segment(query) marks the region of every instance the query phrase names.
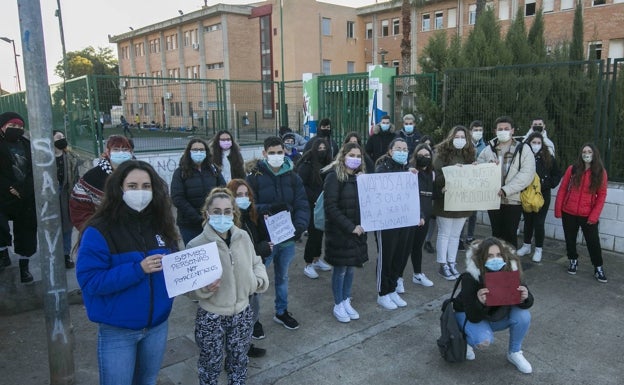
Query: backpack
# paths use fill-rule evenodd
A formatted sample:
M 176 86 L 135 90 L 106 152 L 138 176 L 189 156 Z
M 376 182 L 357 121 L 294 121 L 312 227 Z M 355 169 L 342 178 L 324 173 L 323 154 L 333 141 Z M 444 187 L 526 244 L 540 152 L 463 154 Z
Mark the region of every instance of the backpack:
M 440 317 L 441 337 L 437 339 L 437 344 L 442 357 L 448 362 L 452 363 L 465 362 L 467 347 L 464 331 L 467 318 L 461 330 L 455 317 L 455 312 L 453 308 L 453 304 L 455 300 L 455 294 L 461 280 L 461 275 L 455 284 L 451 296 L 442 303 L 442 314 Z
M 537 212 L 542 208 L 545 202 L 543 196 L 541 192 L 541 186 L 540 177 L 535 173 L 533 180 L 530 185 L 525 188 L 520 194 L 520 198 L 523 210 L 528 213 Z
M 325 229 L 325 222 L 324 199 L 324 191 L 322 191 L 315 202 L 314 206 L 313 215 L 314 226 L 317 230 L 324 231 Z

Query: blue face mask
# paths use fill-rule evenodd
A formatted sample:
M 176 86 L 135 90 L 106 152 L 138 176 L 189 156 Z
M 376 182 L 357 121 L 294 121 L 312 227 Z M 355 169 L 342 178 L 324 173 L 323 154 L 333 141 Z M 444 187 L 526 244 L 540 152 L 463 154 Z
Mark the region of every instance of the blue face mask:
M 110 162 L 114 164 L 115 166 L 119 165 L 124 162 L 132 159 L 132 153 L 128 151 L 115 151 L 109 153 Z
M 228 231 L 234 224 L 233 216 L 223 215 L 210 215 L 209 222 L 210 226 L 218 233 L 224 233 Z
M 394 161 L 402 165 L 406 164 L 408 157 L 408 152 L 406 151 L 393 151 L 392 158 Z
M 404 129 L 406 133 L 412 133 L 414 130 L 414 125 L 404 125 Z
M 249 208 L 251 203 L 249 197 L 242 196 L 244 197 L 236 197 L 235 200 L 240 209 L 245 210 Z
M 380 127 L 383 132 L 384 130 L 384 132 L 389 130 L 390 126 L 390 124 L 380 124 Z
M 191 151 L 190 154 L 190 156 L 193 161 L 194 162 L 198 164 L 203 162 L 206 158 L 206 152 L 204 151 Z
M 493 257 L 495 258 L 491 258 L 485 262 L 485 267 L 490 271 L 497 272 L 495 271 L 500 271 L 506 264 L 503 258 L 499 257 Z

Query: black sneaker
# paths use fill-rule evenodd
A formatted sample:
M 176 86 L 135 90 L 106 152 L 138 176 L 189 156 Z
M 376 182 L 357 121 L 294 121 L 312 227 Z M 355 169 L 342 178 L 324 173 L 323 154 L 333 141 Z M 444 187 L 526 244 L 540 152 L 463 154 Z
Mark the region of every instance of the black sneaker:
M 283 325 L 286 329 L 294 330 L 299 328 L 299 323 L 289 314 L 292 314 L 287 311 L 287 310 L 282 314 L 278 314 L 276 313 L 273 319 L 276 322 Z
M 257 358 L 262 357 L 266 355 L 266 349 L 255 347 L 252 343 L 247 353 L 247 356 L 253 358 Z
M 572 275 L 574 275 L 577 273 L 578 261 L 577 259 L 570 259 L 569 262 L 569 266 L 567 270 L 568 273 Z
M 606 283 L 608 282 L 605 274 L 602 268 L 603 267 L 597 267 L 595 270 L 594 277 L 596 280 L 602 283 Z
M 7 267 L 11 265 L 11 260 L 9 254 L 8 249 L 3 249 L 5 250 L 0 251 L 0 268 L 2 268 Z
M 435 251 L 435 250 L 430 241 L 426 241 L 424 245 L 424 249 L 429 253 L 434 253 Z
M 460 240 L 458 246 L 458 250 L 463 251 L 467 250 L 466 249 L 464 243 L 464 241 Z
M 264 339 L 265 337 L 262 324 L 259 321 L 254 324 L 252 336 L 253 339 L 258 339 L 256 340 Z

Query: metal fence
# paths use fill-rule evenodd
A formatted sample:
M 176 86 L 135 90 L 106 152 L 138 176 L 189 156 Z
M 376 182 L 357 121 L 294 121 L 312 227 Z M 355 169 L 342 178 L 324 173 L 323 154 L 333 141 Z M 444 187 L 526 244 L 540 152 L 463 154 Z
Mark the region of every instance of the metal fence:
M 319 107 L 319 118 L 330 118 L 332 121 L 332 135 L 337 142 L 341 143 L 346 133 L 353 131 L 360 133 L 361 137 L 366 137 L 368 132 L 368 106 L 369 102 L 368 91 L 369 84 L 368 79 L 368 73 L 359 73 L 355 74 L 336 75 L 326 76 L 320 76 L 318 83 Z

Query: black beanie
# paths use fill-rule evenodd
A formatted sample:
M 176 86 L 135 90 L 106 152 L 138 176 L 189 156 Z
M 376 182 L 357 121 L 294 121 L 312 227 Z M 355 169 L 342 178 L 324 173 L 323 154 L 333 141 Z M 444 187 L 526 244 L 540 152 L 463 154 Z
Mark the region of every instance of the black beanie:
M 0 127 L 4 126 L 6 123 L 13 119 L 19 119 L 23 122 L 25 121 L 24 120 L 22 116 L 17 113 L 13 112 L 5 112 L 1 114 L 0 115 Z

